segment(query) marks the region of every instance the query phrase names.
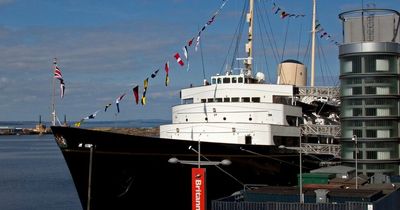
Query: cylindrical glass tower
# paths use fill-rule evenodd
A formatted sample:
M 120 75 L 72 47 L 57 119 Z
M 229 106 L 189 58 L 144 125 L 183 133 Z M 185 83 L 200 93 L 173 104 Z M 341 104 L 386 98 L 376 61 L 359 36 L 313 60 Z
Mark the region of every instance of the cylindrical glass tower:
M 343 24 L 343 38 L 344 42 L 339 48 L 341 91 L 341 124 L 342 134 L 341 139 L 343 164 L 353 166 L 358 165 L 358 172 L 368 175 L 372 175 L 378 172 L 388 175 L 400 175 L 400 158 L 399 154 L 400 146 L 399 130 L 400 126 L 399 104 L 400 92 L 399 88 L 400 74 L 400 67 L 399 20 L 400 13 L 394 10 L 378 9 L 364 9 L 341 13 L 339 17 Z

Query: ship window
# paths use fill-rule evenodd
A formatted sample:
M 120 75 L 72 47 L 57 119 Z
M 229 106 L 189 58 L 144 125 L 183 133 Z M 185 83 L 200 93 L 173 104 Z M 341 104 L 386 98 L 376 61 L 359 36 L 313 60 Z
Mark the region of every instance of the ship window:
M 237 78 L 235 77 L 232 78 L 232 83 L 237 83 Z
M 208 98 L 208 102 L 214 102 L 214 98 Z
M 217 98 L 216 97 L 215 102 L 222 102 L 222 98 Z
M 224 102 L 230 102 L 230 98 L 226 97 L 228 98 L 224 98 Z
M 217 81 L 218 84 L 221 84 L 221 78 L 218 78 Z
M 227 78 L 223 78 L 223 82 L 224 84 L 229 83 L 230 83 L 230 78 L 229 77 Z
M 193 102 L 193 98 L 186 98 L 188 99 L 183 99 L 183 104 L 192 104 Z
M 206 99 L 201 99 L 201 103 L 206 103 Z
M 249 83 L 249 79 L 247 78 L 245 78 L 245 82 L 246 84 Z
M 242 100 L 240 101 L 245 102 L 250 102 L 250 97 L 242 97 Z
M 252 99 L 252 103 L 253 102 L 259 103 L 260 101 L 260 97 L 253 97 Z
M 216 79 L 214 78 L 212 78 L 212 84 L 216 84 Z
M 295 116 L 286 116 L 286 120 L 289 126 L 296 126 L 297 124 L 297 117 Z
M 231 100 L 231 102 L 239 102 L 239 97 L 233 97 Z
M 238 78 L 238 83 L 243 83 L 243 78 L 241 77 Z

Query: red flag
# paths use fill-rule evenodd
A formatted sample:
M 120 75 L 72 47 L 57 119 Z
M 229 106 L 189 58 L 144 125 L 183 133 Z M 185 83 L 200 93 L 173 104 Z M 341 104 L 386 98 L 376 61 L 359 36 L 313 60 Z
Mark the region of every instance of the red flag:
M 139 87 L 137 84 L 137 86 L 133 88 L 133 91 L 135 99 L 136 104 L 138 104 L 139 99 L 138 90 L 139 92 Z
M 189 39 L 188 46 L 191 46 L 195 37 L 193 37 L 190 41 Z
M 182 66 L 184 66 L 184 63 L 179 54 L 180 53 L 177 53 L 173 56 L 176 58 L 177 62 L 178 63 Z

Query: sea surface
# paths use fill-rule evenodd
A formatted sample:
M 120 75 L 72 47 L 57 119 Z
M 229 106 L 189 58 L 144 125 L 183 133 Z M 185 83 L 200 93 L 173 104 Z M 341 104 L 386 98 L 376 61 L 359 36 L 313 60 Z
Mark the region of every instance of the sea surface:
M 0 135 L 0 210 L 82 210 L 80 202 L 71 176 L 61 153 L 52 135 Z M 109 122 L 100 122 L 86 123 L 81 127 L 153 127 L 170 122 L 161 120 L 151 120 L 149 121 L 131 121 Z M 4 126 L 26 128 L 33 128 L 37 122 L 0 122 L 0 126 Z
M 0 210 L 48 210 L 81 210 L 82 208 L 69 171 L 61 153 L 56 144 L 52 135 L 23 135 L 19 136 L 15 135 L 11 136 L 0 136 Z

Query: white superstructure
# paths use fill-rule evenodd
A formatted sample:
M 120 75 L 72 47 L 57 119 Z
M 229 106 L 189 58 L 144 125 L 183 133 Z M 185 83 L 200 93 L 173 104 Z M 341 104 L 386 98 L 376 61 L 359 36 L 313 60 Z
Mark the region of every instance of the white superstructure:
M 160 126 L 160 137 L 165 138 L 227 143 L 266 145 L 279 145 L 284 143 L 285 139 L 297 138 L 300 134 L 300 130 L 298 126 L 299 120 L 302 116 L 302 112 L 301 107 L 292 106 L 293 101 L 294 89 L 294 85 L 282 85 L 264 84 L 250 77 L 246 77 L 244 74 L 232 75 L 229 74 L 220 76 L 218 75 L 211 78 L 211 84 L 206 84 L 202 86 L 189 88 L 181 90 L 181 104 L 173 107 L 172 112 L 172 124 Z

